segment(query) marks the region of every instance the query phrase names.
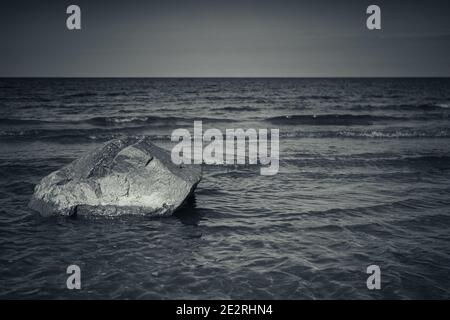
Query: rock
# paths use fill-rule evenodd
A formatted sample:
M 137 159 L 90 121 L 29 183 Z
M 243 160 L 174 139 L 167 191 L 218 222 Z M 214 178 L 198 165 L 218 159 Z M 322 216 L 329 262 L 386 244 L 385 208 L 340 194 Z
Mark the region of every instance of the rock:
M 68 165 L 44 177 L 35 188 L 29 207 L 44 216 L 55 215 L 105 215 L 109 216 L 124 215 L 144 215 L 161 216 L 173 214 L 193 192 L 201 178 L 201 167 L 192 165 L 174 165 L 169 152 L 152 144 L 148 137 L 119 139 L 110 141 L 98 150 L 89 153 L 79 158 Z

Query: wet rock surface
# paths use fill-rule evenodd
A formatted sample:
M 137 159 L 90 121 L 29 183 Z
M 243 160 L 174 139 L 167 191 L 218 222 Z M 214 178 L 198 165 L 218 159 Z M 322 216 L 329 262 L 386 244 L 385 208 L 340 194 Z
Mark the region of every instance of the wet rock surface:
M 176 165 L 172 163 L 170 153 L 152 143 L 148 137 L 111 140 L 102 147 L 79 158 L 68 165 L 44 177 L 36 187 L 28 206 L 44 216 L 57 215 L 105 215 L 109 216 L 124 215 L 144 215 L 161 216 L 173 214 L 194 191 L 201 178 L 201 167 L 192 165 Z

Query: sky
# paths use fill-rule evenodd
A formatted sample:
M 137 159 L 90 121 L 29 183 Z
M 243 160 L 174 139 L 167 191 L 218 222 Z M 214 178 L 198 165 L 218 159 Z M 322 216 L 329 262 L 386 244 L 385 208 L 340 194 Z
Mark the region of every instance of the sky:
M 114 1 L 58 0 L 48 1 L 2 0 L 0 4 L 0 77 L 387 77 L 450 76 L 450 0 L 411 1 L 397 0 L 316 0 L 312 1 L 294 0 L 142 0 Z M 368 30 L 366 26 L 366 8 L 374 3 L 381 8 L 382 30 Z M 66 26 L 66 7 L 76 3 L 81 9 L 81 30 L 69 31 Z

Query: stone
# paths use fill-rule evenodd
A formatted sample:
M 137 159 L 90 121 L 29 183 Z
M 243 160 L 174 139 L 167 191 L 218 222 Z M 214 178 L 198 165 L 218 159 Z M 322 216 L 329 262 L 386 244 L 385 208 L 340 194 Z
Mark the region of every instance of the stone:
M 111 140 L 99 149 L 82 156 L 66 166 L 44 177 L 35 188 L 34 193 L 29 203 L 30 208 L 39 212 L 42 216 L 59 215 L 67 216 L 78 215 L 103 215 L 107 216 L 134 215 L 167 216 L 171 214 L 181 206 L 188 197 L 192 195 L 201 178 L 201 165 L 176 165 L 172 163 L 170 153 L 152 143 L 149 137 L 131 138 Z

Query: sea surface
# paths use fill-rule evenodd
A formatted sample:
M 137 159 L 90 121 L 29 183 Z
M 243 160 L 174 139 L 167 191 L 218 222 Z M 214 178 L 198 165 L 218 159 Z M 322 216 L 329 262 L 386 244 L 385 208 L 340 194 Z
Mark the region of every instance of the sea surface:
M 0 298 L 165 299 L 172 298 L 201 299 L 373 299 L 450 298 L 450 79 L 144 79 L 0 79 Z M 278 128 L 280 132 L 280 167 L 277 176 L 261 176 L 258 165 L 203 166 L 203 177 L 191 202 L 174 216 L 165 218 L 133 217 L 44 218 L 26 207 L 35 185 L 46 175 L 115 137 L 149 135 L 163 148 L 171 149 L 170 135 L 175 128 L 193 130 L 193 120 L 203 120 L 203 128 Z M 68 290 L 66 268 L 74 263 L 81 268 L 81 290 Z M 368 290 L 366 268 L 377 264 L 381 270 L 381 290 Z

